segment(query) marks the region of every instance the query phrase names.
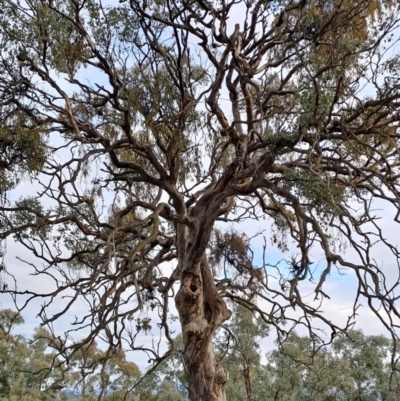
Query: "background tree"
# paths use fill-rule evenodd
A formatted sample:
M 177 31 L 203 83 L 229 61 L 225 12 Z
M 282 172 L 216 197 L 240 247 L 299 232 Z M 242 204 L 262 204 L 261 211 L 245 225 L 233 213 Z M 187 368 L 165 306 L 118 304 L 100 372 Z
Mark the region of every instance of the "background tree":
M 391 340 L 382 336 L 366 336 L 360 331 L 350 331 L 347 336 L 339 335 L 329 347 L 321 347 L 316 353 L 309 337 L 302 337 L 292 333 L 282 347 L 276 347 L 267 354 L 266 362 L 260 358 L 259 340 L 265 335 L 266 327 L 258 322 L 246 308 L 236 305 L 234 319 L 220 329 L 216 339 L 217 357 L 229 373 L 230 380 L 226 387 L 226 394 L 233 400 L 322 400 L 341 400 L 345 401 L 376 400 L 396 401 L 399 394 L 398 371 L 393 371 L 388 359 L 392 347 Z M 188 391 L 184 368 L 182 335 L 175 337 L 176 351 L 133 389 L 139 376 L 137 365 L 127 361 L 123 351 L 108 357 L 94 344 L 75 353 L 68 366 L 62 365 L 63 369 L 55 369 L 51 345 L 55 340 L 42 328 L 34 330 L 30 339 L 13 334 L 24 321 L 18 313 L 10 310 L 0 310 L 2 332 L 1 345 L 1 400 L 45 401 L 69 399 L 86 400 L 123 401 L 187 400 Z
M 139 375 L 139 370 L 136 364 L 127 360 L 123 349 L 109 357 L 94 344 L 79 349 L 72 357 L 67 365 L 63 362 L 59 361 L 55 351 L 57 341 L 45 328 L 36 328 L 29 338 L 11 333 L 24 323 L 20 314 L 9 309 L 2 309 L 0 313 L 0 400 L 47 401 L 68 399 L 66 390 L 73 391 L 75 397 L 81 400 L 114 401 L 126 401 L 137 400 L 136 394 L 129 394 L 133 386 L 137 382 Z
M 25 196 L 15 202 L 11 196 L 0 206 L 0 239 L 11 237 L 41 260 L 27 263 L 36 274 L 43 274 L 54 283 L 53 290 L 19 289 L 10 277 L 7 290 L 15 298 L 42 299 L 45 306 L 38 313 L 48 327 L 82 299 L 89 305 L 88 313 L 75 319 L 71 333 L 84 327 L 89 333 L 79 344 L 57 336 L 60 357 L 87 350 L 99 336 L 108 344 L 107 355 L 112 355 L 126 341 L 133 350 L 146 351 L 153 366 L 161 362 L 174 351 L 168 310 L 174 296 L 182 330 L 184 362 L 190 400 L 225 400 L 226 371 L 215 359 L 212 342 L 215 331 L 232 315 L 224 300 L 241 304 L 276 329 L 280 341 L 285 340 L 298 324 L 313 332 L 312 349 L 320 347 L 315 321 L 334 336 L 351 328 L 359 300 L 364 299 L 396 340 L 397 298 L 398 283 L 374 258 L 374 243 L 379 242 L 393 258 L 390 268 L 398 273 L 399 248 L 387 238 L 370 204 L 378 199 L 399 223 L 399 57 L 389 50 L 398 43 L 394 36 L 399 23 L 397 2 L 387 0 L 344 0 L 176 1 L 131 0 L 107 6 L 96 0 L 32 0 L 25 2 L 0 0 L 1 49 L 0 88 L 5 117 L 1 119 L 1 132 L 43 145 L 46 151 L 35 166 L 41 172 L 34 179 L 39 191 L 32 196 Z M 342 327 L 322 313 L 321 305 L 304 300 L 308 279 L 318 301 L 328 297 L 324 282 L 335 267 L 351 270 L 359 282 L 354 311 Z M 256 264 L 250 238 L 235 231 L 237 222 L 270 217 L 272 242 L 285 251 L 289 237 L 299 250 L 287 267 L 269 266 L 266 260 Z M 158 346 L 138 344 L 138 333 L 150 330 L 153 317 L 170 347 L 162 356 Z M 312 249 L 323 253 L 324 266 L 315 272 L 310 255 Z M 60 312 L 48 314 L 47 310 L 57 300 Z M 343 244 L 353 249 L 351 257 L 343 253 Z M 235 228 L 230 231 L 221 228 L 224 223 Z
M 351 371 L 350 376 L 354 384 L 351 392 L 349 392 L 348 397 L 355 400 L 360 399 L 364 400 L 387 399 L 389 400 L 398 396 L 395 390 L 397 386 L 395 385 L 397 373 L 393 376 L 394 384 L 392 389 L 390 385 L 391 377 L 392 372 L 388 368 L 386 361 L 390 352 L 390 340 L 382 336 L 365 336 L 361 331 L 353 331 L 349 338 L 341 337 L 334 341 L 333 346 L 333 352 L 343 360 L 348 361 Z
M 218 338 L 217 342 L 218 358 L 223 366 L 229 373 L 229 381 L 226 387 L 226 393 L 229 400 L 234 401 L 266 399 L 263 394 L 262 390 L 268 377 L 265 373 L 261 363 L 262 350 L 259 344 L 260 340 L 268 336 L 268 328 L 265 323 L 260 319 L 256 319 L 250 310 L 240 305 L 232 304 L 231 308 L 233 316 L 229 323 L 224 324 L 222 332 Z
M 67 381 L 65 364 L 58 360 L 55 352 L 48 347 L 54 340 L 45 329 L 37 329 L 30 341 L 20 335 L 11 333 L 25 322 L 20 314 L 9 309 L 2 309 L 0 313 L 0 401 L 43 401 L 62 400 L 66 397 L 59 391 L 66 386 Z
M 390 340 L 382 336 L 366 336 L 360 331 L 350 331 L 349 337 L 339 336 L 333 342 L 332 346 L 320 349 L 315 354 L 310 338 L 292 334 L 281 350 L 276 349 L 271 351 L 268 356 L 268 379 L 266 389 L 268 393 L 265 399 L 286 400 L 344 400 L 348 401 L 367 400 L 394 400 L 398 398 L 398 372 L 393 372 L 388 359 L 392 345 Z
M 69 387 L 73 389 L 79 396 L 80 400 L 97 400 L 118 401 L 122 400 L 126 401 L 135 400 L 134 396 L 129 394 L 139 377 L 139 369 L 135 363 L 127 361 L 125 353 L 121 348 L 111 355 L 99 349 L 96 343 L 92 343 L 82 347 L 72 355 L 70 362 L 70 376 Z
M 268 395 L 266 399 L 283 400 L 287 401 L 292 400 L 350 400 L 354 387 L 351 369 L 347 358 L 337 357 L 327 348 L 321 348 L 315 353 L 312 343 L 308 337 L 301 337 L 295 334 L 292 334 L 281 350 L 276 349 L 270 352 L 267 357 L 268 361 L 268 366 L 269 378 L 267 387 Z

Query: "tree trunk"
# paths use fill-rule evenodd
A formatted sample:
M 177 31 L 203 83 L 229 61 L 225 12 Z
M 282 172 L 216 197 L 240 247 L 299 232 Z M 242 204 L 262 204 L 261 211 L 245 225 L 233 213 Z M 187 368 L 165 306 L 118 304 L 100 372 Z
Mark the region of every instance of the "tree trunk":
M 206 256 L 203 256 L 201 263 L 182 273 L 181 285 L 175 299 L 181 322 L 184 346 L 184 360 L 190 401 L 226 401 L 225 386 L 228 379 L 228 374 L 224 368 L 216 362 L 212 341 L 215 331 L 225 320 L 229 319 L 231 313 L 217 292 Z

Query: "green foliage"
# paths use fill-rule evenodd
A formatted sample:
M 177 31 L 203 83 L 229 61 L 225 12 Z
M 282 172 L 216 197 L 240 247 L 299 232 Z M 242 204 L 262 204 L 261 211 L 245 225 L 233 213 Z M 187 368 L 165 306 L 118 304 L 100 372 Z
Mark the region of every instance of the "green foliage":
M 21 400 L 26 401 L 42 401 L 63 400 L 67 397 L 62 388 L 72 388 L 80 393 L 80 400 L 98 400 L 99 391 L 103 393 L 102 400 L 107 401 L 130 401 L 135 399 L 128 392 L 137 381 L 140 373 L 136 364 L 127 360 L 124 351 L 108 353 L 99 349 L 95 343 L 81 348 L 76 352 L 68 365 L 60 360 L 58 355 L 54 350 L 59 340 L 43 327 L 35 329 L 31 340 L 27 340 L 23 336 L 11 334 L 16 328 L 25 322 L 21 315 L 11 310 L 0 310 L 0 401 L 7 401 Z
M 43 131 L 27 126 L 21 121 L 22 115 L 21 118 L 16 120 L 14 130 L 6 126 L 6 121 L 0 121 L 0 195 L 13 188 L 25 178 L 35 176 L 42 168 L 46 159 L 47 153 L 45 138 L 42 134 Z
M 360 400 L 370 401 L 377 400 L 395 400 L 398 395 L 398 389 L 397 372 L 392 372 L 388 357 L 391 351 L 391 342 L 388 338 L 381 336 L 366 336 L 360 331 L 352 331 L 349 337 L 342 335 L 336 338 L 330 348 L 322 348 L 315 352 L 315 348 L 319 344 L 312 344 L 309 338 L 292 335 L 284 345 L 281 351 L 275 350 L 267 355 L 270 378 L 268 382 L 269 397 L 282 401 L 297 400 L 314 400 L 318 401 L 329 400 L 355 401 Z
M 293 399 L 302 400 L 325 400 L 329 399 L 342 400 L 346 400 L 343 395 L 347 390 L 347 394 L 352 388 L 352 383 L 350 377 L 350 371 L 345 360 L 339 360 L 326 349 L 322 349 L 316 353 L 309 338 L 305 337 L 300 337 L 294 334 L 285 343 L 281 351 L 275 350 L 268 354 L 269 369 L 272 373 L 272 380 L 270 383 L 270 390 L 271 394 L 276 394 L 276 399 L 283 400 L 289 400 Z
M 263 368 L 261 364 L 261 349 L 259 344 L 259 340 L 268 336 L 269 328 L 262 320 L 256 319 L 252 312 L 244 307 L 239 305 L 231 305 L 233 312 L 233 317 L 227 324 L 223 326 L 222 332 L 217 341 L 217 348 L 221 363 L 229 372 L 229 380 L 226 387 L 226 392 L 228 400 L 238 401 L 246 399 L 248 395 L 255 400 L 261 399 L 258 393 L 263 391 L 263 384 L 261 378 L 263 374 Z
M 378 400 L 397 401 L 400 388 L 400 376 L 390 368 L 388 357 L 391 349 L 391 340 L 382 336 L 366 336 L 360 331 L 352 331 L 349 336 L 339 335 L 330 347 L 319 348 L 318 342 L 313 344 L 310 338 L 292 334 L 280 349 L 275 349 L 266 354 L 266 363 L 261 358 L 262 350 L 259 344 L 260 339 L 268 335 L 268 328 L 263 322 L 256 319 L 248 309 L 236 304 L 233 317 L 221 330 L 216 342 L 218 356 L 231 377 L 226 388 L 227 398 L 233 401 L 249 400 L 254 401 L 274 400 L 281 401 L 374 401 Z M 79 393 L 78 401 L 187 401 L 186 381 L 182 356 L 183 346 L 181 334 L 175 338 L 176 351 L 152 373 L 145 377 L 139 386 L 132 390 L 141 375 L 136 364 L 127 360 L 124 352 L 101 351 L 94 343 L 81 348 L 75 353 L 68 366 L 59 362 L 52 348 L 58 340 L 42 328 L 35 330 L 30 341 L 12 332 L 25 322 L 20 314 L 8 309 L 0 311 L 0 401 L 48 401 L 64 399 L 66 395 L 61 388 L 72 388 Z
M 321 178 L 318 172 L 304 171 L 285 172 L 285 179 L 284 188 L 286 188 L 298 196 L 300 200 L 304 199 L 308 201 L 310 209 L 315 209 L 319 215 L 336 216 L 341 212 L 337 205 L 343 200 L 344 192 L 344 187 L 336 183 L 331 183 Z
M 337 337 L 331 346 L 319 348 L 319 343 L 313 343 L 309 338 L 292 334 L 280 349 L 274 349 L 266 354 L 266 362 L 262 361 L 259 340 L 268 334 L 267 326 L 253 317 L 250 311 L 240 306 L 235 306 L 233 318 L 221 331 L 216 343 L 218 354 L 222 364 L 229 371 L 229 380 L 226 387 L 227 399 L 235 401 L 251 400 L 256 401 L 272 400 L 283 401 L 372 401 L 381 400 L 396 401 L 400 387 L 397 372 L 393 372 L 388 359 L 391 349 L 391 340 L 382 336 L 366 336 L 360 331 L 352 331 L 349 337 L 342 335 Z M 164 399 L 184 400 L 187 395 L 182 355 L 182 341 L 179 335 L 176 339 L 177 350 L 152 376 L 139 391 L 141 400 L 150 401 Z
M 50 334 L 44 330 L 37 330 L 34 334 L 32 343 L 20 335 L 11 334 L 13 330 L 24 322 L 21 316 L 17 313 L 10 310 L 0 310 L 0 400 L 5 401 L 23 400 L 24 401 L 50 401 L 58 399 L 56 393 L 51 387 L 65 383 L 65 365 L 58 361 L 56 356 L 53 352 L 48 352 L 49 341 L 53 341 Z

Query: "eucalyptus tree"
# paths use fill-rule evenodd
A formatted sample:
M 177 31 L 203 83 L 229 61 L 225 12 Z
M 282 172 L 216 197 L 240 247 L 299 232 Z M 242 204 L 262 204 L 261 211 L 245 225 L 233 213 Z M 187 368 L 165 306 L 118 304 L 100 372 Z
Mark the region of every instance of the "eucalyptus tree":
M 269 377 L 267 389 L 268 393 L 265 399 L 270 399 L 286 401 L 293 400 L 336 400 L 340 401 L 353 400 L 354 382 L 352 378 L 352 370 L 348 358 L 335 354 L 330 347 L 320 348 L 318 352 L 314 352 L 312 340 L 308 337 L 301 337 L 293 333 L 285 343 L 281 350 L 276 349 L 268 353 L 268 367 Z
M 260 340 L 268 336 L 268 326 L 260 319 L 256 319 L 253 312 L 241 305 L 235 304 L 229 304 L 232 314 L 232 319 L 227 323 L 223 325 L 217 336 L 216 341 L 217 358 L 229 373 L 229 380 L 226 386 L 226 395 L 230 401 L 254 400 L 252 401 L 268 399 L 265 389 L 269 374 L 266 372 L 261 363 L 262 350 L 259 344 Z
M 68 387 L 74 391 L 74 393 L 79 394 L 79 399 L 89 401 L 94 400 L 101 401 L 105 400 L 120 401 L 132 401 L 136 399 L 133 394 L 129 394 L 137 381 L 139 376 L 139 370 L 136 364 L 127 360 L 125 352 L 121 349 L 109 353 L 100 350 L 96 343 L 94 342 L 82 347 L 71 356 L 69 367 L 69 376 Z
M 54 341 L 46 330 L 42 328 L 35 331 L 32 341 L 28 340 L 23 335 L 12 333 L 25 322 L 19 313 L 8 309 L 1 309 L 0 314 L 0 401 L 41 401 L 64 400 L 64 394 L 59 391 L 66 385 L 66 370 L 65 363 L 57 359 L 57 354 L 49 350 L 49 344 Z
M 16 382 L 20 379 L 17 367 L 22 366 L 28 352 L 27 347 L 20 337 L 12 334 L 15 327 L 23 323 L 23 318 L 17 313 L 8 309 L 0 310 L 0 359 L 1 363 L 0 378 L 0 399 L 9 395 L 13 383 L 14 387 Z M 14 376 L 14 383 L 10 382 Z
M 35 167 L 41 172 L 33 178 L 36 192 L 17 200 L 10 195 L 0 207 L 0 239 L 11 237 L 35 256 L 27 262 L 35 273 L 53 281 L 53 290 L 17 287 L 10 275 L 7 291 L 24 305 L 35 299 L 44 300 L 39 315 L 48 327 L 84 300 L 88 306 L 87 313 L 73 321 L 72 331 L 59 340 L 60 353 L 69 358 L 71 353 L 90 345 L 98 336 L 114 350 L 126 342 L 132 349 L 147 352 L 154 366 L 174 351 L 169 308 L 174 297 L 183 336 L 183 354 L 190 400 L 225 400 L 226 371 L 215 359 L 212 343 L 214 333 L 231 315 L 226 299 L 246 307 L 274 328 L 282 341 L 299 324 L 309 329 L 315 339 L 314 321 L 334 335 L 350 328 L 360 300 L 364 299 L 395 339 L 398 314 L 396 302 L 398 266 L 393 262 L 389 278 L 373 254 L 376 241 L 398 262 L 396 239 L 387 237 L 370 205 L 377 199 L 399 223 L 399 59 L 397 55 L 398 4 L 391 0 L 168 0 L 130 0 L 104 4 L 98 0 L 0 0 L 1 51 L 0 84 L 2 113 L 0 133 L 15 134 L 29 142 L 39 140 L 45 152 Z M 326 281 L 335 267 L 351 270 L 359 282 L 353 310 L 347 323 L 340 325 L 324 313 L 321 306 L 304 298 L 312 290 L 321 302 L 329 296 Z M 250 239 L 238 232 L 241 222 L 264 217 L 270 219 L 272 241 L 284 251 L 290 238 L 299 250 L 288 269 L 269 265 L 252 248 Z M 142 345 L 140 334 L 157 327 L 171 346 L 164 355 L 156 343 Z M 317 273 L 309 255 L 314 250 L 322 251 L 324 264 Z M 86 335 L 80 343 L 66 340 L 81 327 Z M 346 243 L 354 251 L 350 259 L 337 244 Z
M 347 399 L 355 400 L 359 399 L 368 400 L 384 399 L 389 400 L 398 398 L 398 372 L 392 372 L 387 365 L 387 359 L 390 354 L 390 340 L 383 336 L 367 336 L 359 331 L 352 331 L 348 337 L 339 336 L 333 343 L 332 350 L 336 357 L 347 362 L 350 368 L 349 378 L 354 383 L 347 392 Z
M 265 376 L 266 394 L 263 399 L 286 400 L 365 400 L 395 400 L 399 397 L 398 371 L 393 371 L 388 360 L 391 350 L 391 341 L 385 336 L 366 336 L 360 331 L 350 331 L 348 336 L 341 335 L 335 338 L 331 346 L 322 348 L 318 352 L 314 352 L 312 342 L 309 337 L 301 337 L 292 333 L 281 349 L 275 349 L 268 354 L 267 372 Z

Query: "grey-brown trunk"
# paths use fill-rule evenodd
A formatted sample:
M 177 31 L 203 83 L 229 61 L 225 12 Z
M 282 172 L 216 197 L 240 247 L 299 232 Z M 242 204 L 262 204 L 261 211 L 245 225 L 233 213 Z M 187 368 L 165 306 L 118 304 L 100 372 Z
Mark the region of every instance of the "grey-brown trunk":
M 184 346 L 184 360 L 189 392 L 190 401 L 226 401 L 225 387 L 228 377 L 226 370 L 220 365 L 216 361 L 213 349 L 212 339 L 216 329 L 232 315 L 217 292 L 206 257 L 203 257 L 200 269 L 194 267 L 182 273 L 181 286 L 176 296 L 176 304 L 180 317 Z

